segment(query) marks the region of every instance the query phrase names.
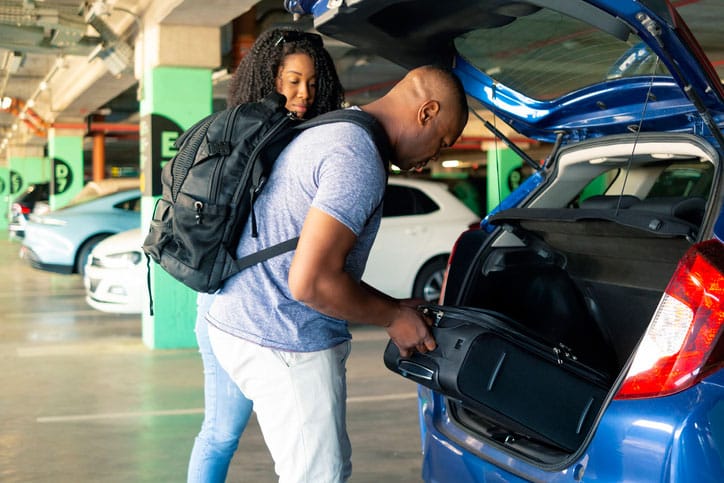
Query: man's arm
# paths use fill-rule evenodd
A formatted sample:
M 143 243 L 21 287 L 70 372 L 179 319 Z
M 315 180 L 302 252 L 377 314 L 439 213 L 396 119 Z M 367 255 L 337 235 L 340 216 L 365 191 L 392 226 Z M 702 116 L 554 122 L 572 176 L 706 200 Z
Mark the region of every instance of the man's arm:
M 356 236 L 349 228 L 321 210 L 312 207 L 307 215 L 290 269 L 288 282 L 292 296 L 297 300 L 326 315 L 348 321 L 385 327 L 393 341 L 397 344 L 402 355 L 406 356 L 412 351 L 426 352 L 435 348 L 435 343 L 423 318 L 415 309 L 397 300 L 378 293 L 357 282 L 344 271 L 345 261 L 356 240 Z

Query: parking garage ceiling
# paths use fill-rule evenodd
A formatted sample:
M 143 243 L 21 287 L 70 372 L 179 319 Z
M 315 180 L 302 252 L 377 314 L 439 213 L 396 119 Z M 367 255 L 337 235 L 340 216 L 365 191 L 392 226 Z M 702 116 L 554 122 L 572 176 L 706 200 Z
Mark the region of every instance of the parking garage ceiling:
M 13 143 L 43 146 L 46 142 L 42 132 L 32 127 L 44 122 L 83 122 L 93 113 L 105 114 L 112 122 L 137 122 L 137 81 L 133 73 L 133 47 L 136 36 L 142 32 L 142 22 L 222 27 L 257 4 L 279 11 L 277 15 L 289 23 L 292 17 L 282 11 L 283 0 L 186 0 L 98 0 L 87 2 L 72 0 L 0 0 L 0 97 L 15 99 L 12 108 L 0 111 L 0 141 L 17 129 Z M 348 91 L 348 100 L 365 102 L 365 92 L 401 77 L 403 70 L 380 59 L 365 56 L 331 40 L 327 44 L 336 60 L 342 81 Z M 724 40 L 720 23 L 724 15 L 724 3 L 720 0 L 675 0 L 674 4 L 689 24 L 720 74 L 724 77 Z
M 0 0 L 0 98 L 14 99 L 14 103 L 0 111 L 0 142 L 12 135 L 12 145 L 45 145 L 43 126 L 52 123 L 84 123 L 91 114 L 101 114 L 106 122 L 138 122 L 138 83 L 133 72 L 134 55 L 133 46 L 137 36 L 142 34 L 143 23 L 217 27 L 228 29 L 231 21 L 255 6 L 263 13 L 268 23 L 292 23 L 292 16 L 284 11 L 282 0 L 98 0 L 87 2 L 75 0 Z M 339 73 L 352 94 L 359 91 L 361 79 L 367 78 L 372 85 L 402 76 L 402 69 L 377 59 L 349 55 L 349 47 L 329 39 L 328 47 L 345 71 Z M 222 74 L 214 95 L 225 99 L 225 82 Z M 311 19 L 304 19 L 301 27 L 312 28 Z M 6 152 L 0 147 L 0 160 Z
M 38 125 L 43 122 L 83 122 L 89 115 L 103 109 L 102 113 L 116 112 L 117 116 L 131 116 L 139 109 L 135 89 L 137 82 L 133 72 L 135 38 L 141 33 L 143 22 L 220 27 L 247 11 L 255 4 L 255 0 L 101 0 L 90 2 L 71 0 L 0 0 L 0 97 L 14 100 L 13 108 L 0 111 L 0 139 L 16 124 L 25 131 L 26 144 L 45 144 Z

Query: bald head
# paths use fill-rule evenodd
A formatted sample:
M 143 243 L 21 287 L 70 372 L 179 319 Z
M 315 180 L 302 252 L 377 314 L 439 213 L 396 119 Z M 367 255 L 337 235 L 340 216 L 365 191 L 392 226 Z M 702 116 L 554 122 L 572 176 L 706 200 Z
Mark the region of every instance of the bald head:
M 467 103 L 465 93 L 460 81 L 452 72 L 432 66 L 422 66 L 409 71 L 385 96 L 362 108 L 376 117 L 386 130 L 397 158 L 393 161 L 403 170 L 422 168 L 427 162 L 436 160 L 441 148 L 451 146 L 460 135 L 467 121 Z
M 394 96 L 398 95 L 402 98 L 406 98 L 407 102 L 417 102 L 429 99 L 436 99 L 444 103 L 447 108 L 460 111 L 467 121 L 467 102 L 464 90 L 460 81 L 452 72 L 432 66 L 422 66 L 409 71 L 404 78 L 391 89 L 390 94 Z

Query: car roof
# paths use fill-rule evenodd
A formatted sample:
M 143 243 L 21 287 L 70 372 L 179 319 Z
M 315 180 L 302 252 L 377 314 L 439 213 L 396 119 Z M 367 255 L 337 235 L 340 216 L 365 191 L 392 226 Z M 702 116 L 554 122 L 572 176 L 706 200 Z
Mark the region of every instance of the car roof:
M 73 206 L 80 204 L 118 192 L 131 190 L 140 188 L 140 178 L 109 178 L 98 181 L 92 181 L 87 183 L 81 190 L 81 191 L 72 198 L 66 207 Z

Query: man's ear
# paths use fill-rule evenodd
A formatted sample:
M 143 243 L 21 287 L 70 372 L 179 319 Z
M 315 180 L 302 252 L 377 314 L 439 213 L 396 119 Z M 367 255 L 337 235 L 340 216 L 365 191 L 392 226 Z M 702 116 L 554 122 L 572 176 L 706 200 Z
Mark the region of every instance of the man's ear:
M 435 118 L 438 114 L 440 109 L 440 105 L 438 101 L 434 100 L 426 100 L 421 106 L 418 112 L 418 120 L 422 125 L 426 125 L 429 121 Z

